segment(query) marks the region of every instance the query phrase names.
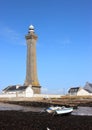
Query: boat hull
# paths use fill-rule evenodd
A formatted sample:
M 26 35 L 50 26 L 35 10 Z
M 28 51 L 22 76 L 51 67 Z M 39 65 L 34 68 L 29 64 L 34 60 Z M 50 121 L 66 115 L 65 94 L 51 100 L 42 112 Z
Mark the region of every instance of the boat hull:
M 73 110 L 73 108 L 63 108 L 65 109 L 57 110 L 54 112 L 57 114 L 63 114 L 61 115 L 66 114 L 70 114 Z
M 72 107 L 68 108 L 67 108 L 63 106 L 64 107 L 50 107 L 47 109 L 45 110 L 49 113 L 53 113 L 58 115 L 59 114 L 63 114 L 61 115 L 65 114 L 68 114 L 72 112 L 73 110 L 73 108 Z

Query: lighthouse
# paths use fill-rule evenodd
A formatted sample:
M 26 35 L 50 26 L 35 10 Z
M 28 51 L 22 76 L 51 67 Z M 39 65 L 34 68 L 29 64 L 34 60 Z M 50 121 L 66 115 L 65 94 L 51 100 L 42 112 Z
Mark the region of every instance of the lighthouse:
M 25 36 L 27 45 L 27 54 L 26 69 L 26 77 L 24 85 L 26 86 L 30 86 L 31 85 L 33 90 L 35 94 L 40 94 L 41 88 L 41 87 L 38 80 L 37 72 L 37 68 L 36 57 L 37 59 L 36 54 L 36 44 L 38 36 L 35 34 L 34 26 L 32 25 L 30 25 L 28 30 L 28 34 Z

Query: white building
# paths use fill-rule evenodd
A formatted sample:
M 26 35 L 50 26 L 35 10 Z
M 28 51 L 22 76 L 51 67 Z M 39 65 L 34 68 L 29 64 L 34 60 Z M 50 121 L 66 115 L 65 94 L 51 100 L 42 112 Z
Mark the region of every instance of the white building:
M 32 86 L 24 86 L 16 85 L 12 85 L 14 86 L 9 86 L 4 89 L 3 88 L 2 95 L 0 95 L 0 96 L 7 97 L 33 97 L 33 93 L 34 95 L 33 91 Z
M 69 95 L 80 96 L 88 96 L 92 95 L 92 84 L 87 82 L 83 88 L 81 87 L 73 87 L 69 89 L 68 93 Z

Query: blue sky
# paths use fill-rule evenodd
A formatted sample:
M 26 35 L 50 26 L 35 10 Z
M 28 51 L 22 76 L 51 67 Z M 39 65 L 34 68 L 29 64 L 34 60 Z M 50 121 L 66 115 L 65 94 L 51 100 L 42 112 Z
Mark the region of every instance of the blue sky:
M 0 90 L 9 85 L 16 84 L 23 84 L 25 80 L 26 72 L 26 43 L 25 36 L 28 32 L 28 28 L 31 23 L 35 28 L 35 32 L 38 36 L 37 47 L 37 61 L 38 77 L 40 84 L 42 87 L 42 92 L 45 93 L 58 93 L 58 94 L 67 92 L 70 87 L 83 86 L 87 81 L 92 83 L 92 0 L 34 0 L 0 0 Z

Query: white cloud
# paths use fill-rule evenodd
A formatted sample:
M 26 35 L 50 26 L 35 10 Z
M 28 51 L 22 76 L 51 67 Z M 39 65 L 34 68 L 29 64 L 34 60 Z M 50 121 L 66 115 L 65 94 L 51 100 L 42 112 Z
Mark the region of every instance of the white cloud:
M 23 36 L 20 35 L 22 34 L 20 34 L 14 30 L 8 27 L 1 27 L 0 32 L 0 37 L 4 39 L 8 42 L 14 44 L 16 44 L 25 45 L 25 41 Z
M 2 29 L 1 27 L 0 35 L 1 35 L 8 38 L 12 39 L 16 39 L 17 38 L 18 40 L 18 35 L 19 37 L 18 33 L 17 33 L 13 30 L 7 27 L 3 27 Z
M 60 47 L 67 47 L 71 46 L 72 42 L 71 39 L 67 38 L 63 39 L 65 38 L 61 38 L 59 39 L 55 39 L 54 44 L 55 45 L 58 45 Z M 54 47 L 55 47 L 56 46 L 54 46 Z
M 72 41 L 69 39 L 64 39 L 64 40 L 57 42 L 59 43 L 61 47 L 67 47 L 71 45 Z

